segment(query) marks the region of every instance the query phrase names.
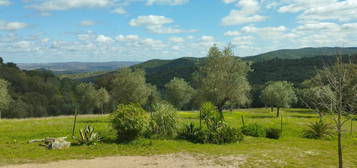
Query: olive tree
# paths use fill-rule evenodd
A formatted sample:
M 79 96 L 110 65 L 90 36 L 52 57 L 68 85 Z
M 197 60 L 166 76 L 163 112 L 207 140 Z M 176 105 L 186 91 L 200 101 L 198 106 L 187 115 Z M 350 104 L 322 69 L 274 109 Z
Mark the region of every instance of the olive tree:
M 266 86 L 262 92 L 260 97 L 262 102 L 267 106 L 273 107 L 277 107 L 277 117 L 279 117 L 280 109 L 280 108 L 284 107 L 288 107 L 297 101 L 297 98 L 292 83 L 290 83 L 286 81 L 278 81 L 274 82 L 267 82 Z
M 101 88 L 97 91 L 96 98 L 97 96 L 96 105 L 99 109 L 100 108 L 102 114 L 104 114 L 104 105 L 110 101 L 110 96 L 108 92 L 105 88 Z
M 209 101 L 216 105 L 221 116 L 223 119 L 223 107 L 228 103 L 236 105 L 245 105 L 249 103 L 249 93 L 251 89 L 250 85 L 247 79 L 247 74 L 250 70 L 249 64 L 245 62 L 234 56 L 231 44 L 226 47 L 222 51 L 215 45 L 209 49 L 208 56 L 202 61 L 198 68 L 198 71 L 194 73 L 195 85 L 197 89 L 197 94 L 200 98 L 201 102 Z
M 170 82 L 165 85 L 167 100 L 177 108 L 180 109 L 185 105 L 190 102 L 194 94 L 194 90 L 195 91 L 184 79 L 174 77 Z
M 133 70 L 129 68 L 125 68 L 120 70 L 119 71 L 115 76 L 113 81 L 112 82 L 112 88 L 111 93 L 113 100 L 116 104 L 120 104 L 139 103 L 140 105 L 144 105 L 147 103 L 148 99 L 152 92 L 152 87 L 146 83 L 145 77 L 145 73 L 143 70 L 139 69 Z
M 8 87 L 9 83 L 6 80 L 0 79 L 0 120 L 1 118 L 1 112 L 9 107 L 9 105 L 11 101 L 11 97 L 8 92 Z

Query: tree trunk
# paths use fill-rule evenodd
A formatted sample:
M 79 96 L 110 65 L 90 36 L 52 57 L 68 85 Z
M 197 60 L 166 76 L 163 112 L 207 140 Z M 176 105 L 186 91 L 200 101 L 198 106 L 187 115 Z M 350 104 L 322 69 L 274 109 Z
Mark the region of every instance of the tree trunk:
M 272 113 L 274 111 L 274 107 L 272 105 L 271 110 Z
M 104 109 L 103 111 L 104 105 L 103 103 L 101 106 L 101 112 L 103 116 L 104 114 Z
M 78 113 L 77 106 L 75 109 L 75 116 L 73 126 L 72 133 L 72 137 L 74 137 L 75 130 L 77 117 Z
M 281 115 L 281 130 L 280 131 L 282 136 L 283 132 L 283 115 Z
M 223 105 L 221 104 L 219 105 L 217 105 L 217 106 L 221 120 L 223 121 L 224 120 L 223 109 Z
M 1 115 L 1 110 L 0 113 L 0 121 L 1 119 L 2 116 Z
M 275 117 L 279 117 L 280 115 L 280 107 L 277 107 L 277 116 Z
M 339 111 L 338 114 L 337 128 L 338 138 L 338 154 L 339 164 L 339 168 L 343 168 L 343 163 L 342 148 L 342 144 L 341 133 L 342 129 L 341 116 L 341 111 Z

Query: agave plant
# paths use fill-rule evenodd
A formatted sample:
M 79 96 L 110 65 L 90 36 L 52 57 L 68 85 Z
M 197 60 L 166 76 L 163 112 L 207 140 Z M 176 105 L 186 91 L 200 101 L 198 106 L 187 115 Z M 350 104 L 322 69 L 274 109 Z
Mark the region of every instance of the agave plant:
M 94 145 L 101 140 L 101 138 L 95 131 L 94 133 L 94 128 L 90 126 L 86 126 L 84 129 L 80 129 L 79 134 L 80 136 L 77 138 L 76 138 L 78 142 L 78 144 L 83 145 L 83 144 L 88 145 Z
M 309 138 L 315 139 L 328 138 L 332 136 L 333 136 L 332 127 L 331 128 L 330 124 L 326 123 L 321 120 L 320 121 L 314 122 L 308 125 L 308 127 L 303 133 L 304 137 Z

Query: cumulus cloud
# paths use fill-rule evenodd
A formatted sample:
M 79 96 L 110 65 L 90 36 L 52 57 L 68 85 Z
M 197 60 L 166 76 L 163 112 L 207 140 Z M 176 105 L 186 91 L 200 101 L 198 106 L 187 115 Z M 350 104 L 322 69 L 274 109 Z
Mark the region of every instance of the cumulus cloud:
M 97 42 L 104 43 L 110 43 L 114 41 L 111 37 L 108 37 L 104 35 L 98 35 L 96 39 Z
M 113 4 L 114 3 L 113 0 L 48 0 L 40 3 L 31 5 L 30 7 L 41 11 L 59 11 L 72 9 L 77 8 L 100 8 L 107 7 Z
M 173 6 L 177 5 L 181 5 L 185 4 L 189 2 L 189 0 L 147 0 L 147 5 L 159 4 L 166 5 L 171 5 Z
M 0 0 L 0 6 L 7 6 L 11 4 L 12 3 L 8 0 Z
M 111 11 L 114 13 L 122 15 L 122 14 L 126 14 L 127 12 L 124 8 L 120 7 L 118 8 L 117 8 Z
M 254 0 L 240 0 L 237 5 L 240 9 L 239 10 L 235 10 L 235 9 L 230 11 L 229 15 L 224 17 L 221 21 L 222 25 L 228 26 L 233 25 L 237 25 L 241 24 L 257 22 L 264 21 L 267 17 L 257 14 L 260 10 L 260 6 L 258 1 Z
M 136 18 L 130 20 L 129 25 L 135 27 L 143 26 L 148 30 L 153 33 L 160 34 L 170 34 L 189 33 L 195 32 L 198 31 L 193 29 L 189 30 L 186 30 L 175 27 L 168 27 L 164 25 L 170 24 L 174 22 L 171 18 L 168 18 L 164 16 L 150 15 L 147 16 L 139 16 Z
M 2 30 L 6 31 L 19 30 L 24 28 L 28 26 L 26 23 L 18 22 L 11 22 L 1 21 L 0 19 L 0 31 Z
M 181 37 L 171 37 L 170 36 L 169 41 L 176 43 L 181 43 L 185 42 L 185 39 Z
M 87 20 L 83 20 L 85 21 L 81 21 L 80 25 L 83 26 L 91 26 L 96 24 L 96 22 L 95 21 Z
M 224 3 L 228 4 L 236 2 L 238 0 L 223 0 Z

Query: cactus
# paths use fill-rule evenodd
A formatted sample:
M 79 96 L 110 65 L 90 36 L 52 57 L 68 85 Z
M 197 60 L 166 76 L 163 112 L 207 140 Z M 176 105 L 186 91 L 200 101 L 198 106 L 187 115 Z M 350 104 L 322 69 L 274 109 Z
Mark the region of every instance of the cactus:
M 80 129 L 79 134 L 80 135 L 79 138 L 76 138 L 78 143 L 78 144 L 83 145 L 83 144 L 88 145 L 94 145 L 101 140 L 100 136 L 95 132 L 94 133 L 94 128 L 90 126 L 86 126 L 84 129 Z

